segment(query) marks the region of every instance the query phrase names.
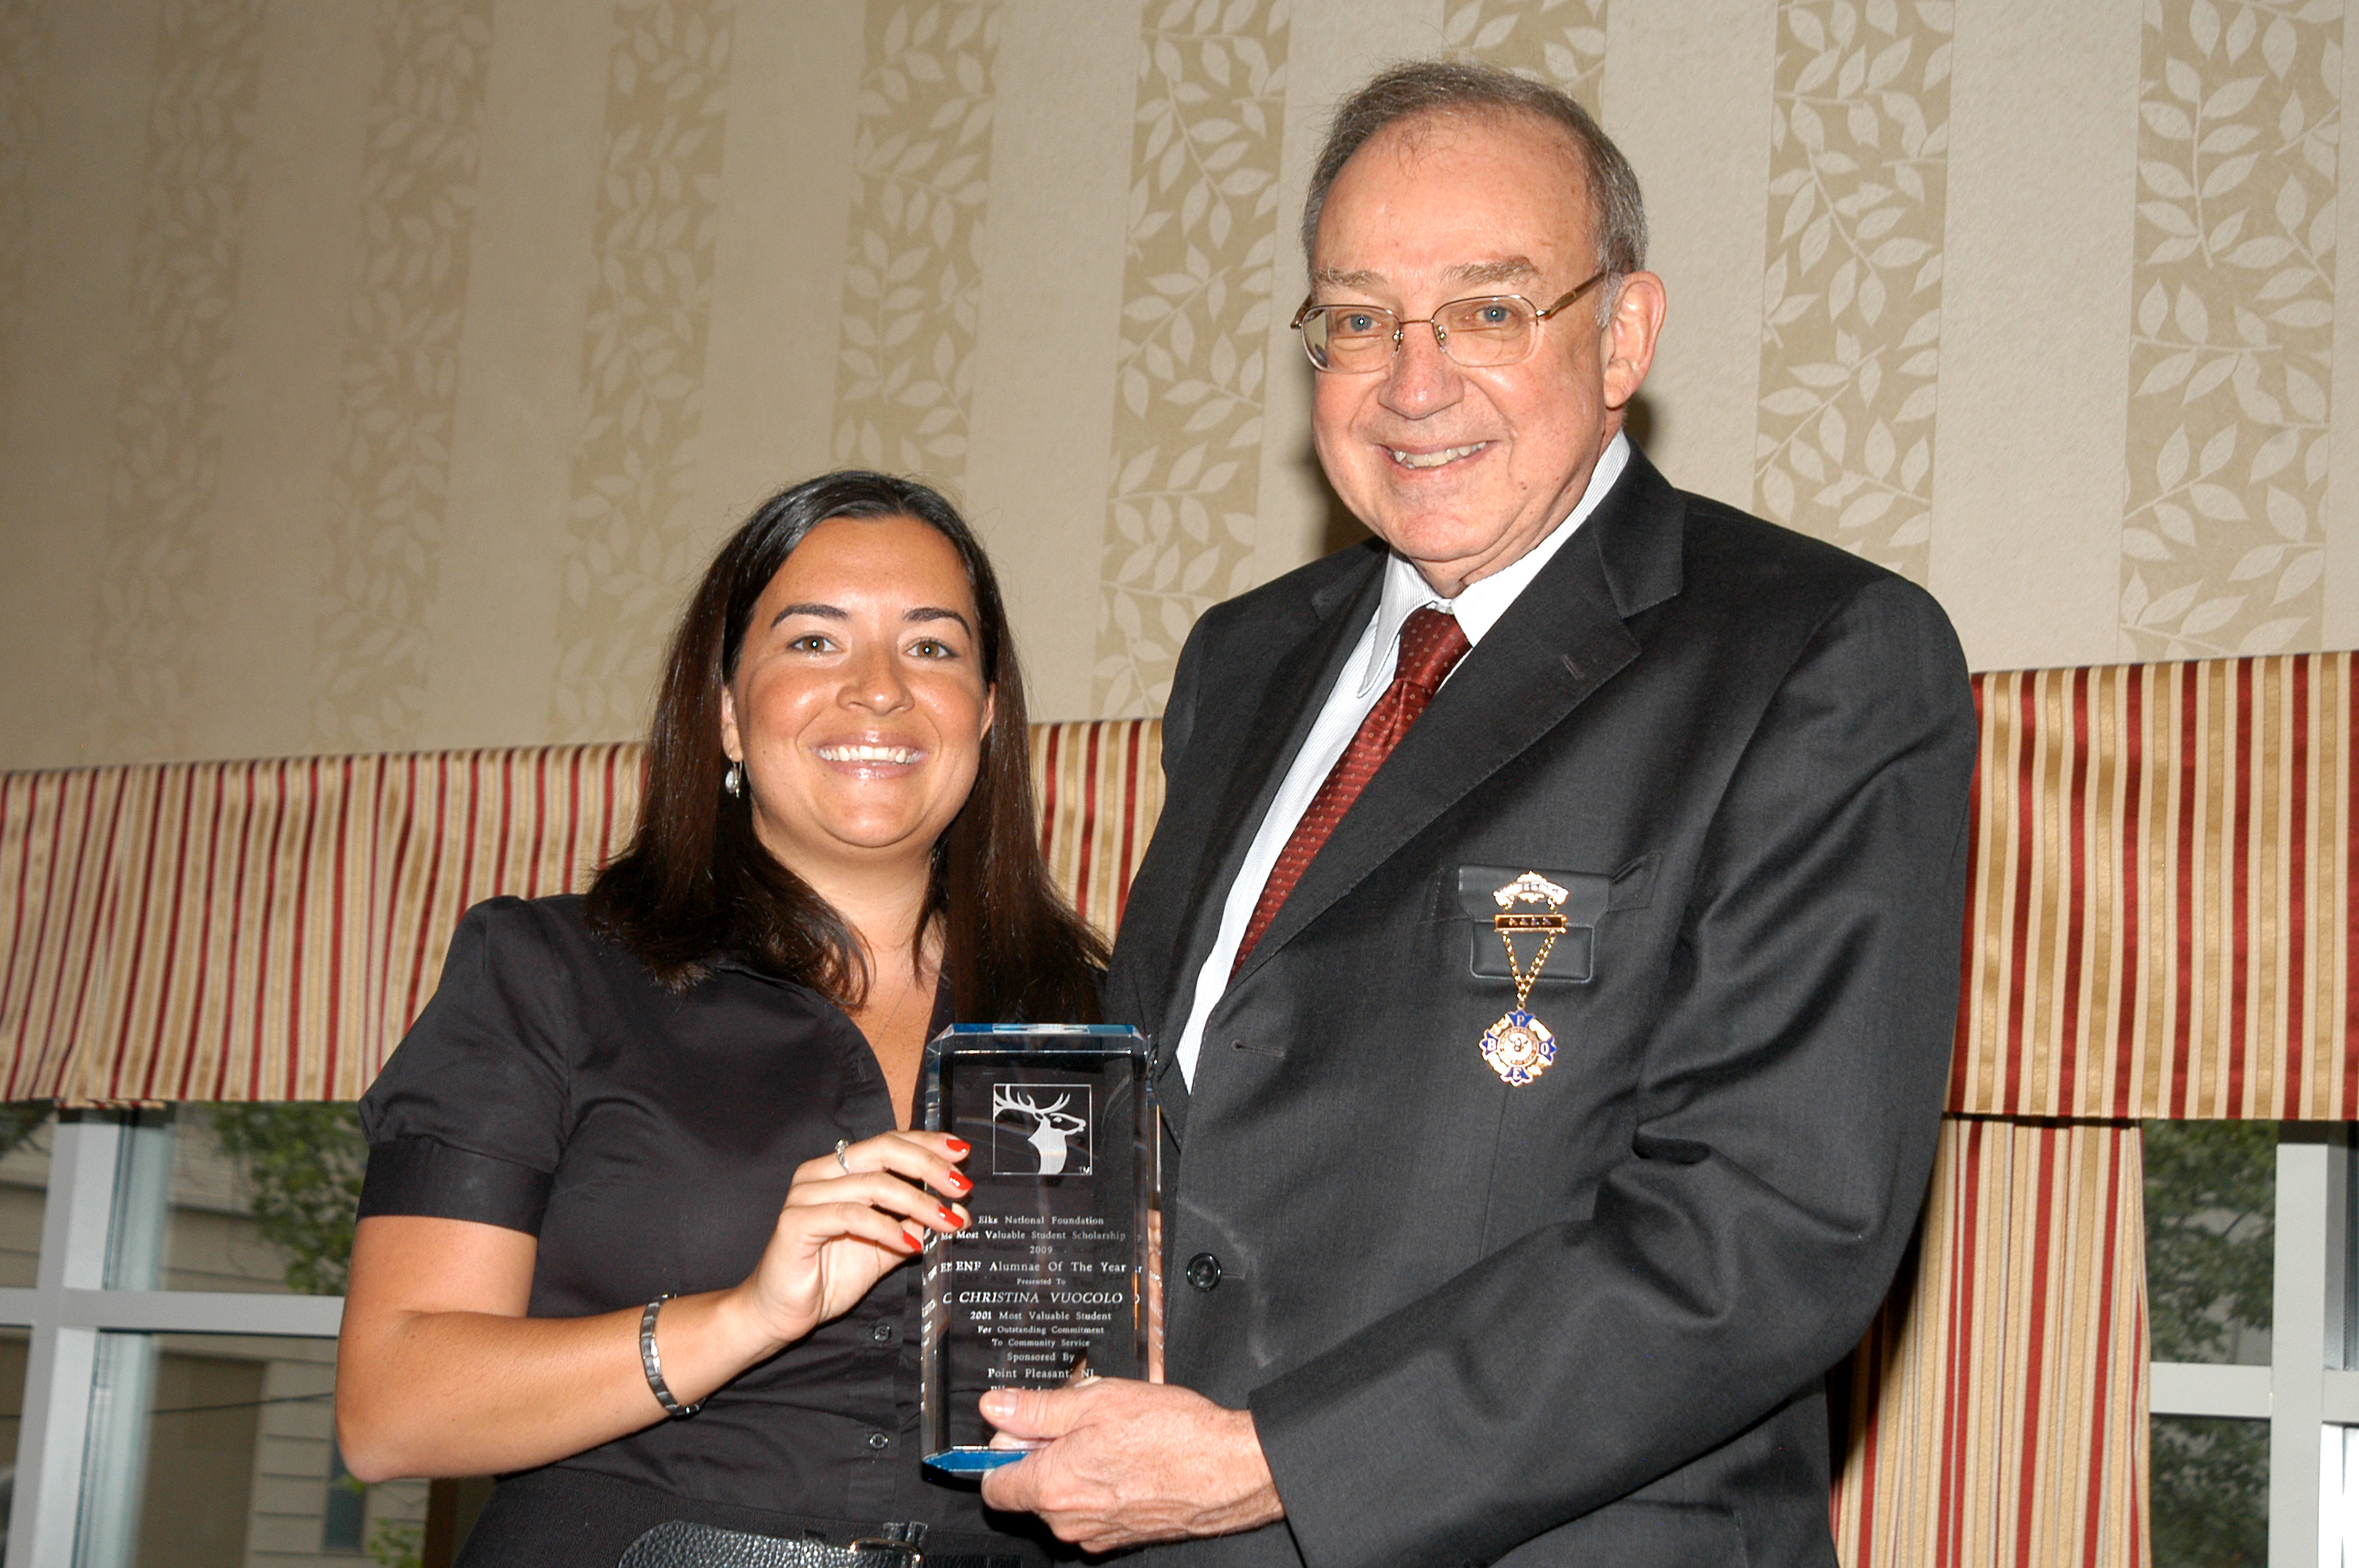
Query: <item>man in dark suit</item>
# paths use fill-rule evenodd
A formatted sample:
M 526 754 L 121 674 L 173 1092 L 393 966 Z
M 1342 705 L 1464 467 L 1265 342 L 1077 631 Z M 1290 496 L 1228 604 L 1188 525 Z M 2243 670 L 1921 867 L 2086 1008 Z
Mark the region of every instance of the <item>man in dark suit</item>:
M 1003 1432 L 1046 1446 L 986 1482 L 987 1501 L 1035 1510 L 1092 1549 L 1175 1540 L 1172 1560 L 1243 1564 L 1832 1564 L 1823 1372 L 1853 1346 L 1893 1278 L 1927 1183 L 1955 1007 L 1973 716 L 1956 640 L 1929 597 L 1879 568 L 1668 485 L 1620 433 L 1665 309 L 1627 163 L 1570 99 L 1498 72 L 1431 63 L 1392 70 L 1343 106 L 1312 183 L 1309 217 L 1316 443 L 1335 491 L 1377 536 L 1206 613 L 1182 654 L 1165 724 L 1169 800 L 1122 924 L 1107 1014 L 1150 1029 L 1169 1051 L 1168 1386 L 1116 1381 L 985 1400 Z

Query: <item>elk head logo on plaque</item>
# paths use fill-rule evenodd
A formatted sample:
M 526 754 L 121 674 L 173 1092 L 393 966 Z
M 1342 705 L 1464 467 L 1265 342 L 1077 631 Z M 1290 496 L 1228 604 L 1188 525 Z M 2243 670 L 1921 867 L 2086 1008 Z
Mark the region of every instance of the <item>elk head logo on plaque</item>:
M 994 1174 L 1032 1175 L 1090 1174 L 1092 1168 L 1089 1131 L 1090 1087 L 1084 1085 L 1038 1085 L 999 1083 L 992 1086 L 994 1143 L 993 1169 Z

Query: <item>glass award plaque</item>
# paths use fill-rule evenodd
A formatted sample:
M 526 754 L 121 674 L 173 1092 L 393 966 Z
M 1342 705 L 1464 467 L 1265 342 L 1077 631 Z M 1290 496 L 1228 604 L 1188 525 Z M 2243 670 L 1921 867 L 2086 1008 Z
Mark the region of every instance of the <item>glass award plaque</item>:
M 1158 1198 L 1158 1131 L 1146 1037 L 1125 1026 L 953 1025 L 928 1044 L 924 1078 L 924 1127 L 951 1133 L 973 1146 L 962 1170 L 974 1184 L 964 1200 L 973 1219 L 962 1232 L 930 1238 L 923 1257 L 922 1397 L 926 1464 L 950 1473 L 975 1473 L 1022 1458 L 1022 1450 L 989 1448 L 992 1430 L 977 1410 L 981 1395 L 995 1387 L 1057 1388 L 1080 1372 L 1142 1379 L 1148 1371 L 1150 1224 Z

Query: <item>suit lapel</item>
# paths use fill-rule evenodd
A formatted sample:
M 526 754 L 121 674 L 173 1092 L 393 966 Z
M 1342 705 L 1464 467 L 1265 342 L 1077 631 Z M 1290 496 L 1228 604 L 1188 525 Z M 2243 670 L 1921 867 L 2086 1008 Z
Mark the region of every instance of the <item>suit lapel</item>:
M 1634 449 L 1628 469 L 1601 507 L 1566 543 L 1457 670 L 1366 787 L 1320 851 L 1236 977 L 1241 982 L 1313 920 L 1451 806 L 1565 719 L 1574 708 L 1639 654 L 1625 619 L 1679 591 L 1683 503 Z
M 1172 800 L 1196 803 L 1158 822 L 1157 839 L 1202 847 L 1191 870 L 1176 865 L 1153 885 L 1169 890 L 1152 910 L 1140 910 L 1135 898 L 1124 924 L 1147 917 L 1146 930 L 1168 929 L 1174 938 L 1152 1014 L 1162 1021 L 1159 1043 L 1175 1045 L 1192 997 L 1191 987 L 1216 937 L 1230 885 L 1274 796 L 1375 609 L 1382 580 L 1383 553 L 1369 547 L 1364 569 L 1346 573 L 1311 597 L 1300 625 L 1290 633 L 1296 640 L 1277 657 L 1251 708 L 1232 707 L 1212 671 L 1198 698 L 1184 780 L 1175 780 Z M 1167 1060 L 1157 1087 L 1169 1120 L 1184 1130 L 1187 1092 L 1183 1077 Z M 1212 781 L 1208 787 L 1180 787 L 1196 780 Z

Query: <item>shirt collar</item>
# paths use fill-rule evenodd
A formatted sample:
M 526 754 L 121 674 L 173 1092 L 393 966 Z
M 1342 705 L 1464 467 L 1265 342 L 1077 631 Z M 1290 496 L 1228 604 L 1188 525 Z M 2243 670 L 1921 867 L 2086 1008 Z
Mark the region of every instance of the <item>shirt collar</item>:
M 1465 587 L 1454 600 L 1440 599 L 1414 565 L 1397 552 L 1390 552 L 1367 654 L 1355 686 L 1362 698 L 1392 676 L 1397 635 L 1408 616 L 1420 607 L 1432 606 L 1456 617 L 1470 645 L 1478 644 L 1553 556 L 1595 510 L 1626 467 L 1630 450 L 1627 435 L 1618 432 L 1598 460 L 1582 495 L 1571 513 L 1535 546 L 1508 566 Z

